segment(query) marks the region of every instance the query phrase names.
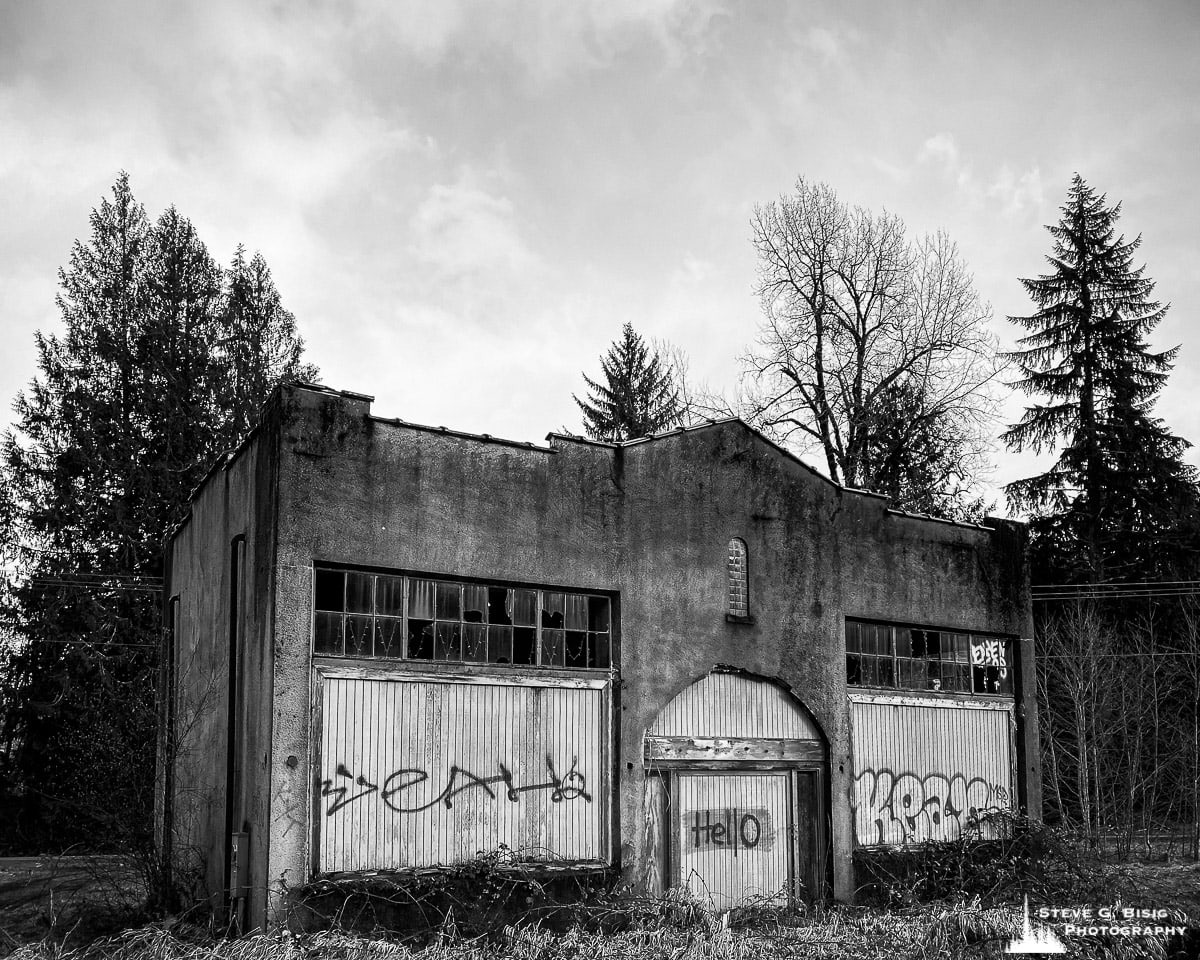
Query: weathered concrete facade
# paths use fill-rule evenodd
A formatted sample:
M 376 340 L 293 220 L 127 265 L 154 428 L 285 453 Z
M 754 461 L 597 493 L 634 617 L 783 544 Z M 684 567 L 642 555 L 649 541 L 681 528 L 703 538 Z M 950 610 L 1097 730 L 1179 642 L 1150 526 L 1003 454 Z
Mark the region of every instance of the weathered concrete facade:
M 518 801 L 509 759 L 489 781 L 447 766 L 450 786 L 426 802 L 396 806 L 435 773 L 367 769 L 374 755 L 359 745 L 359 769 L 328 756 L 333 709 L 346 727 L 353 682 L 394 697 L 421 688 L 421 703 L 448 703 L 441 691 L 456 685 L 479 717 L 505 717 L 546 696 L 542 687 L 481 708 L 477 689 L 492 682 L 594 690 L 603 773 L 587 770 L 590 811 L 603 814 L 595 860 L 652 889 L 679 881 L 682 797 L 711 791 L 726 768 L 763 795 L 743 836 L 758 845 L 775 791 L 790 798 L 794 831 L 779 822 L 778 845 L 792 844 L 787 871 L 807 892 L 851 898 L 856 796 L 850 697 L 873 684 L 847 685 L 847 618 L 924 629 L 1002 638 L 1016 676 L 1008 696 L 928 689 L 916 699 L 873 687 L 876 698 L 921 718 L 938 707 L 983 706 L 1001 710 L 1011 726 L 1014 805 L 1040 812 L 1029 598 L 1022 527 L 1001 520 L 983 527 L 917 518 L 890 510 L 885 498 L 837 487 L 736 420 L 614 446 L 554 434 L 545 448 L 372 417 L 369 397 L 296 386 L 274 397 L 258 431 L 207 480 L 168 549 L 171 683 L 163 837 L 176 864 L 199 866 L 202 891 L 219 900 L 226 885 L 231 831 L 250 856 L 245 895 L 251 927 L 276 920 L 284 892 L 321 872 L 333 819 L 356 793 L 376 793 L 388 804 L 387 839 L 353 839 L 383 851 L 415 820 L 458 804 L 457 816 L 468 816 L 473 793 Z M 368 571 L 378 590 L 402 585 L 410 605 L 396 629 L 416 623 L 411 592 L 428 581 L 532 587 L 606 600 L 611 611 L 611 664 L 566 668 L 465 661 L 464 646 L 438 660 L 314 654 L 314 571 Z M 723 740 L 681 727 L 651 749 L 647 735 L 678 697 L 717 666 L 741 678 L 766 678 L 794 704 L 779 733 L 760 727 Z M 744 543 L 749 614 L 730 614 L 730 542 Z M 547 783 L 543 818 L 559 816 L 573 798 L 565 753 Z M 390 623 L 376 598 L 366 629 Z M 969 787 L 976 774 L 928 769 L 946 777 Z M 355 615 L 334 609 L 349 637 Z M 397 720 L 388 729 L 389 743 L 407 735 Z M 811 826 L 802 848 L 795 839 L 801 820 Z M 725 768 L 735 748 L 752 758 Z M 368 743 L 350 729 L 337 743 Z M 966 816 L 942 795 L 945 812 Z M 721 827 L 711 843 L 729 842 Z

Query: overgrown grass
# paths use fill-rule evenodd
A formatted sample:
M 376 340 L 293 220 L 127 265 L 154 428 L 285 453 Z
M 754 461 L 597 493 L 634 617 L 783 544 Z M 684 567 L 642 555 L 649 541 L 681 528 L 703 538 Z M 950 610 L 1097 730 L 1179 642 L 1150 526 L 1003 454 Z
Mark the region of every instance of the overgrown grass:
M 10 960 L 586 960 L 778 960 L 787 956 L 850 960 L 860 958 L 903 958 L 1004 957 L 1003 947 L 1020 931 L 1020 915 L 1010 908 L 984 908 L 975 903 L 928 906 L 898 911 L 872 911 L 862 908 L 836 908 L 808 917 L 784 917 L 740 927 L 712 914 L 692 926 L 663 924 L 600 934 L 577 926 L 558 933 L 539 926 L 507 927 L 499 937 L 460 938 L 448 933 L 419 948 L 380 934 L 364 935 L 331 930 L 302 935 L 256 935 L 237 940 L 214 939 L 194 931 L 147 927 L 79 948 L 65 948 L 50 940 L 22 947 Z M 1101 939 L 1069 939 L 1072 957 L 1168 958 L 1167 944 L 1151 938 Z
M 1101 906 L 1121 901 L 1143 906 L 1179 906 L 1156 896 L 1149 900 L 1124 883 L 1129 867 L 1104 863 L 1062 833 L 1033 822 L 1011 820 L 988 828 L 991 838 L 969 835 L 956 843 L 861 852 L 856 857 L 865 905 L 782 909 L 766 901 L 718 914 L 681 890 L 659 899 L 637 897 L 606 875 L 564 875 L 553 881 L 504 854 L 417 876 L 383 876 L 321 882 L 290 891 L 292 929 L 307 932 L 222 939 L 212 924 L 202 925 L 180 917 L 91 942 L 60 928 L 11 954 L 19 960 L 411 960 L 717 960 L 773 960 L 796 956 L 846 960 L 871 957 L 1003 957 L 1006 944 L 1021 931 L 1021 896 L 1028 895 L 1033 904 Z M 1192 926 L 1191 943 L 1147 936 L 1066 938 L 1073 956 L 1177 959 L 1200 956 L 1200 929 Z M 1188 922 L 1181 914 L 1165 924 Z
M 1108 861 L 1064 832 L 1028 818 L 1001 811 L 973 823 L 970 829 L 955 841 L 907 845 L 899 848 L 863 848 L 854 853 L 856 883 L 859 902 L 892 907 L 948 899 L 978 898 L 987 906 L 1018 903 L 1027 895 L 1033 902 L 1080 903 L 1104 903 L 1118 897 L 1129 878 L 1124 864 Z

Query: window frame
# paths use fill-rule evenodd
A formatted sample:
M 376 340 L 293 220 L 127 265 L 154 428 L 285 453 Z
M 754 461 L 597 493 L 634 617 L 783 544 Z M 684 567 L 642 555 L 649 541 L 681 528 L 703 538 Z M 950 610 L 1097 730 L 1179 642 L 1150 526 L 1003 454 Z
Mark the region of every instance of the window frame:
M 446 576 L 421 572 L 353 566 L 335 563 L 313 562 L 310 607 L 310 657 L 321 660 L 409 666 L 420 669 L 484 669 L 582 672 L 589 675 L 614 673 L 617 661 L 616 630 L 617 596 L 608 592 L 495 580 Z M 509 623 L 490 623 L 488 617 L 491 602 L 490 591 L 503 591 L 510 603 L 518 591 L 532 594 L 532 624 L 513 623 L 516 614 L 507 610 Z M 322 609 L 318 604 L 320 574 L 342 575 L 341 610 Z M 339 618 L 340 650 L 319 649 L 319 623 L 322 615 Z M 428 656 L 410 656 L 410 624 L 429 621 L 431 646 Z M 412 616 L 413 585 L 418 582 L 433 587 L 430 618 Z M 352 576 L 369 578 L 370 609 L 349 609 Z M 379 612 L 380 580 L 397 581 L 399 614 Z M 375 653 L 381 623 L 394 623 L 400 634 L 384 654 Z M 510 656 L 507 660 L 490 660 L 491 628 L 500 636 L 508 630 L 507 646 Z M 582 601 L 583 629 L 566 630 L 566 608 L 572 597 Z M 352 617 L 365 621 L 367 643 L 352 650 L 347 626 Z M 466 657 L 467 633 L 480 626 L 485 639 L 482 656 Z M 513 662 L 518 630 L 529 630 L 526 648 L 532 659 Z M 557 603 L 563 605 L 563 626 L 543 623 L 547 607 Z M 458 602 L 455 617 L 442 616 L 442 587 L 448 596 L 456 592 Z M 466 596 L 468 589 L 483 590 L 482 609 L 466 607 Z M 446 637 L 447 649 L 458 654 L 438 656 L 441 638 Z M 560 654 L 556 663 L 546 659 L 549 644 Z M 592 600 L 602 602 L 601 613 L 594 621 Z M 468 612 L 482 613 L 482 620 L 465 619 Z M 567 657 L 573 643 L 576 657 Z M 607 629 L 595 629 L 603 622 Z
M 885 692 L 889 694 L 1015 700 L 1017 692 L 1015 654 L 1018 646 L 1016 637 L 1000 634 L 924 625 L 870 620 L 854 617 L 845 617 L 844 637 L 847 689 Z M 928 685 L 919 686 L 904 682 L 905 668 L 912 670 L 912 664 L 924 664 L 927 671 L 933 664 L 937 665 L 938 678 L 927 677 Z M 976 661 L 976 648 L 999 643 L 1006 666 L 1002 667 Z M 938 634 L 938 657 L 930 657 L 927 644 L 923 656 L 913 656 L 911 652 L 917 634 L 925 634 L 924 643 L 929 644 L 929 634 Z M 967 689 L 942 686 L 947 664 L 970 684 Z M 865 633 L 860 635 L 857 648 L 851 649 L 850 626 L 872 629 L 874 636 L 870 644 L 864 643 Z M 990 691 L 976 689 L 981 670 L 984 684 L 1002 681 L 1009 688 Z M 907 631 L 910 654 L 903 656 L 899 640 L 901 631 Z M 853 679 L 852 660 L 857 661 L 858 679 Z M 947 638 L 951 640 L 951 657 L 945 656 Z M 881 650 L 886 641 L 886 653 Z
M 749 561 L 749 550 L 746 541 L 742 537 L 735 536 L 730 538 L 726 546 L 726 620 L 731 623 L 753 623 L 750 590 Z M 735 577 L 734 563 L 735 559 L 734 552 L 735 544 L 739 550 L 741 563 L 740 582 Z M 740 601 L 742 609 L 738 610 L 734 605 Z M 736 590 L 735 584 L 741 588 Z

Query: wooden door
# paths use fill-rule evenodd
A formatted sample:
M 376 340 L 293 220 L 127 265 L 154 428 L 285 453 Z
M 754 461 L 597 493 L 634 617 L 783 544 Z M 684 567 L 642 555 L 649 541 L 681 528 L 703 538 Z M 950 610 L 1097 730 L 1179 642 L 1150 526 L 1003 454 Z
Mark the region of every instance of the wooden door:
M 678 882 L 703 901 L 721 910 L 749 902 L 781 902 L 787 900 L 793 874 L 791 859 L 792 809 L 791 778 L 788 772 L 732 772 L 726 773 L 679 773 L 674 801 L 676 831 L 674 848 Z

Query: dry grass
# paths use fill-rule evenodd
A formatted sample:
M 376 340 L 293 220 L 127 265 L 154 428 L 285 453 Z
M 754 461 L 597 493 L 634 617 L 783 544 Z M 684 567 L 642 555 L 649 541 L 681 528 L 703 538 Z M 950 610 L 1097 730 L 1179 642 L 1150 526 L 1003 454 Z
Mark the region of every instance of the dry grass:
M 559 934 L 535 926 L 506 928 L 499 938 L 460 939 L 447 934 L 422 947 L 409 946 L 381 935 L 363 936 L 331 931 L 302 935 L 277 934 L 253 936 L 238 940 L 216 940 L 152 925 L 79 948 L 63 947 L 50 940 L 24 946 L 12 954 L 12 960 L 644 960 L 777 960 L 788 957 L 830 958 L 903 958 L 1004 957 L 1003 946 L 1020 931 L 1020 916 L 1014 909 L 985 909 L 973 903 L 882 912 L 851 908 L 830 909 L 818 916 L 781 918 L 742 927 L 726 926 L 719 917 L 707 916 L 691 927 L 657 926 L 597 935 L 577 927 Z M 1095 940 L 1072 942 L 1072 956 L 1167 958 L 1165 944 L 1147 939 L 1103 943 Z

